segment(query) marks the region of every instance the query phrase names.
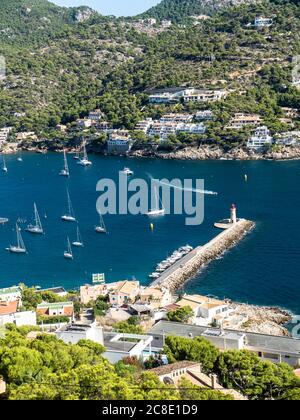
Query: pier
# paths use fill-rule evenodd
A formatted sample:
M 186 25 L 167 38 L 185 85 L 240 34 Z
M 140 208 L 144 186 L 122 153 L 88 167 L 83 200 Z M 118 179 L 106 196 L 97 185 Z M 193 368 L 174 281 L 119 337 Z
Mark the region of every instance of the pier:
M 224 227 L 224 230 L 209 242 L 202 246 L 199 246 L 189 253 L 167 270 L 157 279 L 151 283 L 151 287 L 159 286 L 169 289 L 172 293 L 179 289 L 182 285 L 196 274 L 200 270 L 242 240 L 246 234 L 250 232 L 255 226 L 254 222 L 244 219 L 238 219 L 237 221 Z

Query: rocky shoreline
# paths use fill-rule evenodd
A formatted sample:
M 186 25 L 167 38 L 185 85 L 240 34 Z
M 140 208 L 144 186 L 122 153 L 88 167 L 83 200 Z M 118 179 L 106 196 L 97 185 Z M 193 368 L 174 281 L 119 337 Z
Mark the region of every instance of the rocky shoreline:
M 287 337 L 291 334 L 285 326 L 288 323 L 292 320 L 292 314 L 287 311 L 277 307 L 257 306 L 255 305 L 233 302 L 229 305 L 233 308 L 237 317 L 241 317 L 242 320 L 240 324 L 234 325 L 230 324 L 230 329 L 277 336 L 283 336 Z M 226 329 L 226 323 L 222 326 Z
M 198 148 L 194 147 L 189 147 L 172 152 L 134 151 L 130 153 L 130 156 L 137 157 L 148 157 L 164 159 L 191 160 L 275 160 L 273 161 L 282 160 L 300 160 L 300 147 L 291 147 L 283 146 L 275 150 L 270 150 L 263 153 L 256 153 L 245 148 L 233 148 L 225 152 L 222 147 L 216 146 L 209 146 L 205 145 Z
M 186 160 L 238 160 L 253 161 L 264 160 L 277 161 L 300 160 L 300 146 L 280 146 L 275 149 L 264 152 L 254 152 L 242 147 L 236 147 L 225 151 L 221 146 L 213 145 L 204 145 L 200 147 L 189 147 L 171 152 L 167 152 L 147 149 L 143 150 L 132 150 L 126 157 L 147 158 Z M 22 146 L 15 143 L 8 143 L 0 151 L 2 154 L 14 154 L 21 151 L 26 152 L 42 153 L 53 152 L 61 153 L 64 150 L 62 146 L 53 145 L 49 146 L 49 143 L 38 142 L 35 145 L 26 143 Z M 107 155 L 100 147 L 89 147 L 89 152 L 96 154 Z M 73 147 L 66 147 L 67 153 L 75 153 L 77 150 Z

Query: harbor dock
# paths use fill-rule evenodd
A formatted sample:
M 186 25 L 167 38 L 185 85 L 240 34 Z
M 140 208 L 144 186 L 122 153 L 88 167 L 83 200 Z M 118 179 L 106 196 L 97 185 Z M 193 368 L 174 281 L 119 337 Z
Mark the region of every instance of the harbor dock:
M 252 230 L 255 226 L 254 222 L 244 219 L 238 219 L 236 222 L 226 226 L 223 231 L 209 242 L 202 246 L 199 246 L 178 261 L 168 269 L 157 279 L 151 283 L 152 287 L 158 286 L 166 288 L 173 292 L 179 289 L 183 284 L 194 276 L 198 271 L 217 258 L 244 238 L 244 236 Z

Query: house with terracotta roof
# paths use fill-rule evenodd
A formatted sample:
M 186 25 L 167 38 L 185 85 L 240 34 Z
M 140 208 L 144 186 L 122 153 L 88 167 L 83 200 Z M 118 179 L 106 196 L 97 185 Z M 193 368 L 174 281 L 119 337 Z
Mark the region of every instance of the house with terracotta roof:
M 173 299 L 169 289 L 162 288 L 162 289 L 158 287 L 148 287 L 146 288 L 142 288 L 140 292 L 140 302 L 149 306 L 153 309 L 165 307 L 173 302 Z
M 208 375 L 202 372 L 201 364 L 191 361 L 180 361 L 175 363 L 161 366 L 148 371 L 155 374 L 159 377 L 160 381 L 167 385 L 172 385 L 178 387 L 181 379 L 186 379 L 192 383 L 200 388 L 215 390 L 231 396 L 236 400 L 246 400 L 248 399 L 237 391 L 223 388 L 220 384 L 216 375 Z
M 8 315 L 16 313 L 19 305 L 19 301 L 17 300 L 13 301 L 5 301 L 0 302 L 0 316 L 4 315 Z
M 233 310 L 228 302 L 204 296 L 198 295 L 184 295 L 182 299 L 176 303 L 180 308 L 189 306 L 193 310 L 194 314 L 192 319 L 192 323 L 198 325 L 207 325 L 213 322 L 220 322 L 224 318 L 228 316 Z
M 134 302 L 140 291 L 140 285 L 138 281 L 131 281 L 125 280 L 127 281 L 122 281 L 117 283 L 116 287 L 109 293 L 109 301 L 111 305 L 116 306 L 121 306 L 125 304 Z
M 103 284 L 91 285 L 86 284 L 86 285 L 80 287 L 80 299 L 81 303 L 86 304 L 87 304 L 92 301 L 96 301 L 98 297 L 102 296 L 104 297 L 108 295 L 110 289 L 109 288 L 107 284 Z
M 73 317 L 74 311 L 73 302 L 58 302 L 54 303 L 42 302 L 44 303 L 38 305 L 36 311 L 37 315 L 42 316 L 62 316 Z

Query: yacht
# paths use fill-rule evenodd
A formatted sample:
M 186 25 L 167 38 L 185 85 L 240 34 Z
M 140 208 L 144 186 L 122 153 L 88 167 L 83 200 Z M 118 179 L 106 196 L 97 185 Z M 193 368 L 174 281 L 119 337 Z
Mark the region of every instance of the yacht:
M 154 187 L 155 191 L 154 190 L 155 198 L 155 207 L 150 210 L 146 215 L 150 217 L 160 216 L 164 216 L 165 214 L 165 210 L 162 204 L 159 195 L 159 191 L 158 193 L 157 188 L 156 186 Z
M 107 231 L 104 221 L 102 214 L 100 212 L 100 223 L 99 225 L 95 227 L 95 231 L 98 233 L 106 234 L 107 232 Z
M 66 152 L 64 149 L 64 168 L 60 171 L 59 175 L 61 176 L 68 177 L 70 176 L 70 174 L 67 158 Z
M 77 161 L 78 165 L 85 166 L 91 166 L 92 164 L 92 162 L 88 159 L 88 155 L 86 150 L 86 146 L 84 143 L 83 148 L 83 156 L 78 162 Z
M 74 212 L 72 205 L 72 203 L 70 197 L 68 189 L 67 192 L 68 206 L 68 210 L 67 214 L 64 215 L 60 218 L 64 221 L 71 222 L 76 222 L 76 220 Z
M 64 252 L 64 258 L 68 259 L 72 259 L 73 261 L 73 254 L 70 242 L 70 240 L 71 239 L 67 238 L 67 251 Z
M 41 222 L 39 214 L 37 208 L 36 204 L 34 202 L 34 215 L 35 223 L 33 226 L 32 224 L 28 225 L 26 231 L 27 231 L 34 234 L 44 234 L 44 231 Z
M 77 227 L 77 237 L 76 241 L 75 241 L 71 244 L 75 247 L 83 247 L 84 245 L 80 234 L 79 227 Z
M 3 154 L 3 162 L 2 171 L 6 173 L 8 172 L 8 167 L 7 169 L 5 157 Z
M 134 173 L 130 168 L 126 167 L 121 171 L 121 172 L 126 175 L 129 176 L 133 176 L 134 174 Z
M 13 246 L 11 245 L 7 250 L 12 253 L 23 254 L 27 253 L 27 251 L 21 234 L 21 230 L 16 222 L 17 243 L 17 245 Z

